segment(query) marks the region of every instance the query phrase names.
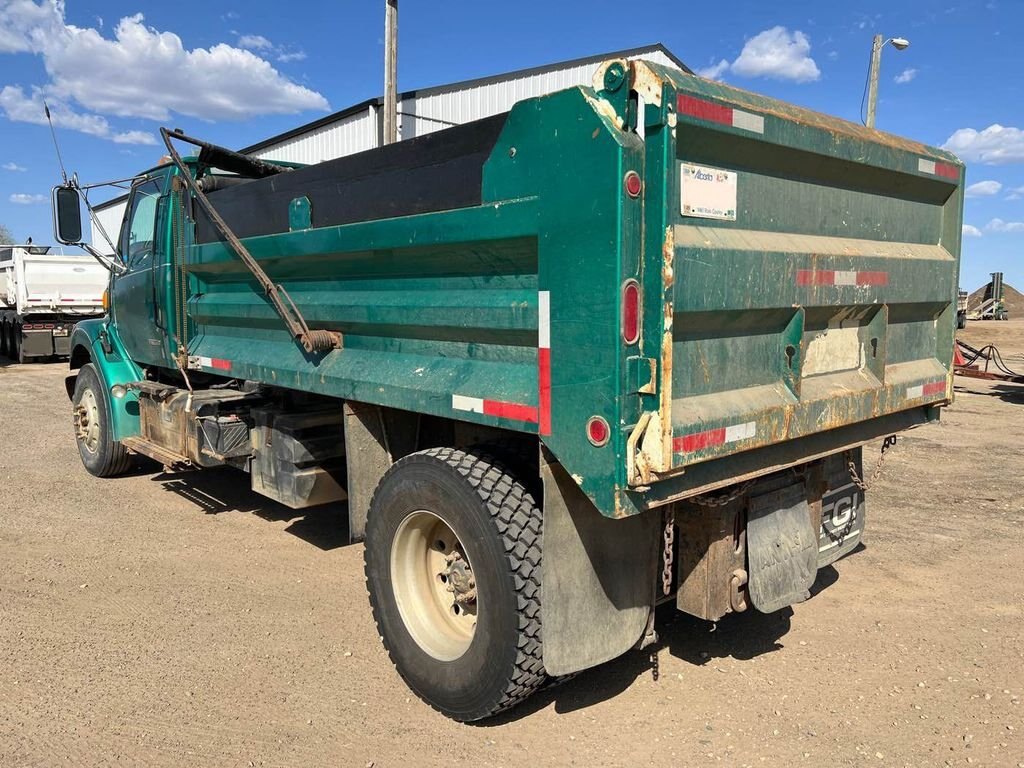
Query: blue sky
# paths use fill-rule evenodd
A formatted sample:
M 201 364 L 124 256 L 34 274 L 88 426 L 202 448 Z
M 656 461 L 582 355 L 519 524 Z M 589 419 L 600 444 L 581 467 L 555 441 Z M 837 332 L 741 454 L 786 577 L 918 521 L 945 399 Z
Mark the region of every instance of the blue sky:
M 429 3 L 404 0 L 400 23 L 400 88 L 410 89 L 661 41 L 686 63 L 737 85 L 852 120 L 858 120 L 872 34 L 903 36 L 912 41 L 908 50 L 884 49 L 877 127 L 935 145 L 948 145 L 968 163 L 969 197 L 966 204 L 962 285 L 973 290 L 994 270 L 1004 270 L 1008 282 L 1024 290 L 1024 105 L 1019 31 L 1024 28 L 1024 4 L 1013 0 L 897 0 L 847 3 L 789 2 L 680 3 L 676 0 L 653 0 L 637 5 L 598 1 L 487 3 L 450 0 Z M 156 142 L 156 127 L 166 124 L 229 146 L 245 146 L 381 92 L 383 3 L 354 0 L 284 4 L 262 0 L 232 2 L 181 0 L 172 4 L 83 0 L 0 0 L 0 220 L 20 239 L 51 240 L 46 193 L 59 175 L 39 104 L 45 96 L 56 116 L 65 162 L 87 181 L 126 176 L 153 163 L 162 153 Z

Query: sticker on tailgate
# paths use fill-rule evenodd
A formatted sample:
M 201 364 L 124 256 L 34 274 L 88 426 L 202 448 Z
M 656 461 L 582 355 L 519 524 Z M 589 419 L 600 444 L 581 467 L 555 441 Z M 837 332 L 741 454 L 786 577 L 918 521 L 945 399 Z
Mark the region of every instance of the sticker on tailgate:
M 685 216 L 735 221 L 737 201 L 737 172 L 686 163 L 682 163 L 680 172 L 681 184 L 681 214 Z

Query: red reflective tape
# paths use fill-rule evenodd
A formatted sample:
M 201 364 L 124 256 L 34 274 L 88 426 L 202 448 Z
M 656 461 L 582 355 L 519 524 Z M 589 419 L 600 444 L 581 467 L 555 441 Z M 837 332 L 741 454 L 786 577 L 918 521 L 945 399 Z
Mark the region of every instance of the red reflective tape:
M 888 285 L 889 279 L 888 273 L 884 271 L 822 270 L 801 269 L 796 272 L 796 285 L 801 286 L 883 286 Z
M 726 434 L 726 428 L 722 428 L 711 430 L 673 438 L 673 452 L 694 452 L 709 447 L 721 445 L 725 444 Z
M 76 301 L 75 299 L 69 298 L 62 298 L 61 301 L 64 302 L 70 303 Z
M 220 370 L 230 370 L 232 366 L 231 362 L 227 360 L 211 358 L 210 363 L 210 367 Z
M 679 94 L 677 108 L 679 113 L 692 117 L 729 126 L 733 126 L 733 108 L 717 104 L 683 94 Z
M 884 271 L 857 271 L 857 285 L 862 286 L 883 286 L 888 285 L 888 273 Z
M 926 384 L 922 386 L 923 396 L 930 396 L 938 394 L 945 393 L 946 389 L 946 381 L 939 381 Z
M 539 387 L 539 431 L 541 435 L 551 435 L 551 371 L 550 348 L 538 348 Z
M 532 423 L 538 423 L 538 410 L 536 407 L 513 403 L 485 399 L 483 402 L 483 412 L 486 415 Z
M 833 285 L 835 281 L 835 274 L 833 270 L 818 270 L 802 269 L 797 272 L 796 279 L 796 283 L 801 286 L 818 285 Z
M 954 180 L 959 178 L 959 172 L 958 167 L 947 164 L 936 162 L 935 165 L 935 175 L 949 178 Z

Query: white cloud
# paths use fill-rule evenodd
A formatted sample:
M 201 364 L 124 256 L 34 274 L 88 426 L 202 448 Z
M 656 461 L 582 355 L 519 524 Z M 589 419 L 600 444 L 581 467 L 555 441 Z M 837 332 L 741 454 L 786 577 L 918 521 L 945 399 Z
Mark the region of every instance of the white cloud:
M 820 70 L 810 55 L 810 40 L 804 33 L 798 30 L 791 32 L 784 26 L 776 26 L 762 32 L 747 40 L 738 57 L 730 63 L 726 58 L 697 72 L 700 76 L 720 80 L 728 70 L 743 77 L 762 77 L 799 82 L 808 82 L 820 79 Z
M 908 83 L 914 79 L 918 75 L 918 70 L 915 68 L 907 68 L 893 79 L 896 84 L 903 84 Z
M 78 28 L 65 22 L 63 0 L 5 0 L 0 11 L 0 52 L 30 52 L 41 56 L 51 82 L 39 89 L 39 95 L 60 103 L 84 120 L 105 120 L 100 114 L 167 121 L 173 113 L 209 120 L 244 119 L 259 115 L 330 109 L 327 100 L 319 93 L 286 79 L 266 60 L 252 51 L 222 43 L 208 48 L 187 49 L 178 35 L 145 25 L 142 13 L 120 19 L 109 39 L 96 28 Z M 107 128 L 108 137 L 128 141 L 131 134 L 115 134 Z M 95 115 L 81 114 L 70 107 L 75 103 Z M 104 135 L 95 128 L 86 132 Z
M 962 235 L 968 237 L 982 237 L 982 232 L 976 226 L 968 224 L 964 224 L 962 227 Z
M 45 43 L 45 36 L 52 26 L 55 3 L 44 1 L 38 5 L 31 0 L 5 0 L 0 5 L 0 53 L 12 53 L 37 52 L 38 47 Z
M 1 166 L 4 170 L 14 172 L 23 172 L 28 169 L 13 162 L 7 162 Z
M 839 55 L 838 51 L 833 50 L 828 53 L 827 56 L 830 60 L 834 61 L 838 59 Z
M 981 131 L 971 128 L 962 128 L 954 132 L 941 147 L 956 154 L 963 160 L 971 162 L 978 162 L 991 165 L 998 165 L 1024 161 L 1024 131 L 1014 127 L 1007 127 L 997 124 L 993 124 Z
M 746 77 L 763 77 L 800 82 L 814 81 L 820 78 L 820 71 L 813 59 L 809 55 L 811 49 L 809 38 L 801 31 L 790 31 L 782 26 L 778 26 L 763 31 L 747 41 L 739 56 L 731 65 L 731 70 L 736 74 Z
M 1024 198 L 1024 186 L 1013 188 L 1008 190 L 1007 200 L 1018 200 Z
M 135 130 L 122 132 L 114 131 L 107 120 L 100 115 L 77 112 L 66 105 L 63 101 L 52 100 L 48 102 L 54 125 L 110 140 L 116 143 L 155 145 L 157 141 L 152 133 Z M 0 91 L 0 109 L 11 121 L 24 122 L 40 125 L 47 125 L 42 89 L 34 88 L 31 95 L 26 95 L 22 88 L 15 86 L 4 86 Z
M 999 218 L 993 218 L 985 226 L 986 231 L 1001 233 L 1017 233 L 1024 232 L 1024 222 L 1016 221 L 1005 221 Z
M 275 47 L 271 41 L 262 35 L 240 35 L 238 39 L 238 45 L 242 48 L 259 51 L 260 50 L 273 50 Z
M 265 55 L 274 56 L 278 62 L 287 63 L 307 59 L 307 54 L 301 49 L 290 50 L 286 47 L 277 45 L 263 35 L 253 34 L 238 35 L 238 45 L 242 48 L 263 53 Z
M 992 180 L 987 180 L 974 183 L 968 186 L 965 191 L 966 197 L 979 197 L 992 196 L 998 194 L 1002 188 L 1002 183 Z
M 40 194 L 12 193 L 8 198 L 10 203 L 22 205 L 27 205 L 40 204 L 48 201 L 48 197 L 44 195 Z
M 716 64 L 712 64 L 707 67 L 696 70 L 696 74 L 707 79 L 716 80 L 720 79 L 728 70 L 730 66 L 730 61 L 723 59 Z

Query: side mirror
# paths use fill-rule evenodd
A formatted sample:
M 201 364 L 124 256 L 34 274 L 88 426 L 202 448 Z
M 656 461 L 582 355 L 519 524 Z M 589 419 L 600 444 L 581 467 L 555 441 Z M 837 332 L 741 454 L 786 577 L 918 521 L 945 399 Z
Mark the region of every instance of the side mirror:
M 68 186 L 57 186 L 52 189 L 52 199 L 54 230 L 57 241 L 66 245 L 77 245 L 83 242 L 82 223 L 79 193 L 75 188 Z

